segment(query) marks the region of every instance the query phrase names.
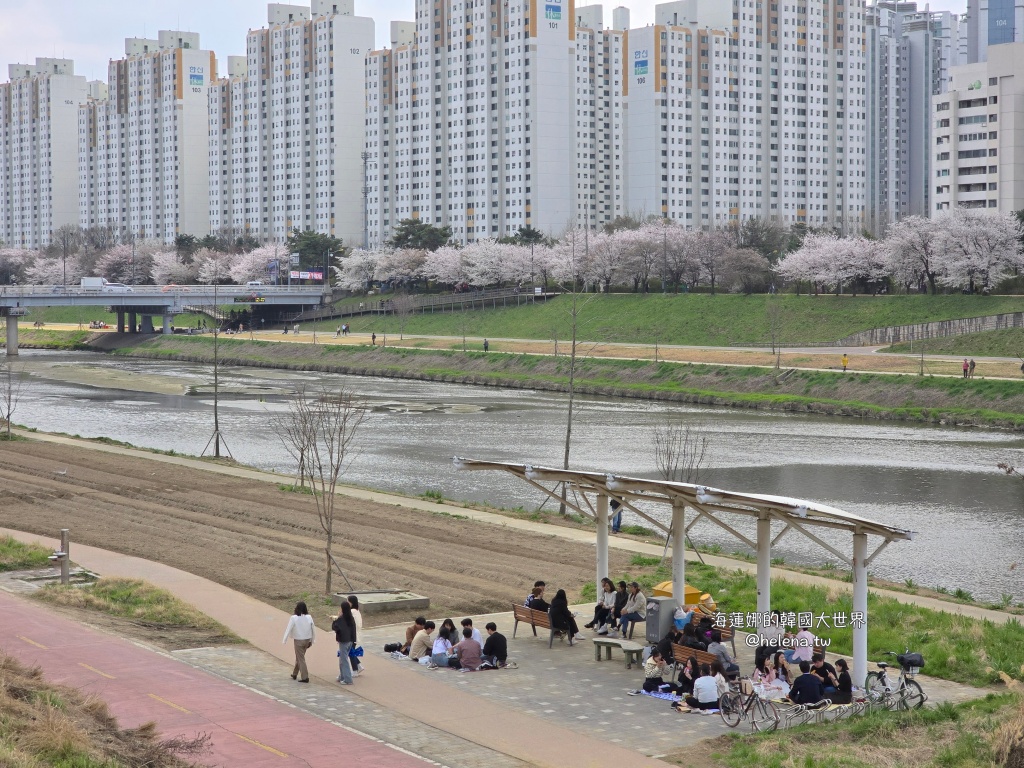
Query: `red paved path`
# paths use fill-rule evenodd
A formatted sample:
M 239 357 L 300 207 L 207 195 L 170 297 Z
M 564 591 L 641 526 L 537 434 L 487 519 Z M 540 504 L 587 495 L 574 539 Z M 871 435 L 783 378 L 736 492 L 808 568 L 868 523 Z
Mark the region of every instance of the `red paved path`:
M 60 617 L 24 599 L 0 591 L 0 649 L 27 664 L 41 666 L 48 681 L 73 687 L 104 699 L 123 729 L 155 720 L 162 735 L 193 735 L 203 732 L 212 734 L 212 749 L 200 762 L 249 768 L 330 767 L 341 765 L 423 768 L 425 762 L 366 737 L 362 737 L 152 651 Z

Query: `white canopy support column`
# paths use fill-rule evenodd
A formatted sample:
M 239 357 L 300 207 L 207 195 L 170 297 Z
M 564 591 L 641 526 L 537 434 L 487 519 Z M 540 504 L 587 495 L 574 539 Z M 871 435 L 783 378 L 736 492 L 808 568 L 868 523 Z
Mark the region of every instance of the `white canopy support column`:
M 685 602 L 686 577 L 685 572 L 685 541 L 686 537 L 685 516 L 685 503 L 682 499 L 676 498 L 672 500 L 672 523 L 671 527 L 672 539 L 672 560 L 673 596 L 678 606 L 683 606 Z
M 867 570 L 867 533 L 853 533 L 853 594 L 852 609 L 854 614 L 859 614 L 863 621 L 853 624 L 853 679 L 856 685 L 862 685 L 867 673 L 868 617 L 867 613 L 868 593 Z
M 598 494 L 596 508 L 596 577 L 595 582 L 599 599 L 602 592 L 601 579 L 610 577 L 609 568 L 609 531 L 608 496 L 604 494 Z
M 756 527 L 757 549 L 757 612 L 763 614 L 771 611 L 771 578 L 770 574 L 771 562 L 771 518 L 768 512 L 762 511 L 758 517 Z

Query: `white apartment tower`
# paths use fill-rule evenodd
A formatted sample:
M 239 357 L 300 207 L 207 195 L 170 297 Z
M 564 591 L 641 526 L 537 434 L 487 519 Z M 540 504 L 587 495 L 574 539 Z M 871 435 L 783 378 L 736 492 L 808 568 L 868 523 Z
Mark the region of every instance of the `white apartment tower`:
M 49 244 L 52 232 L 65 224 L 78 224 L 78 149 L 76 112 L 80 103 L 85 101 L 89 86 L 84 77 L 74 75 L 73 62 L 65 59 L 37 58 L 34 65 L 13 64 L 9 66 L 10 83 L 0 84 L 0 242 L 14 247 L 41 248 Z
M 1024 208 L 1024 68 L 1024 42 L 989 47 L 987 61 L 953 68 L 951 87 L 947 93 L 933 97 L 934 202 L 932 215 L 957 207 L 986 209 L 1008 214 Z
M 454 238 L 462 242 L 509 235 L 528 225 L 551 235 L 559 235 L 568 227 L 609 221 L 624 210 L 624 152 L 618 128 L 625 123 L 619 87 L 623 74 L 624 30 L 603 30 L 601 8 L 583 8 L 577 16 L 572 1 L 552 0 L 417 0 L 414 26 L 397 24 L 391 49 L 373 51 L 367 59 L 366 151 L 367 241 L 372 246 L 385 242 L 401 219 L 414 218 L 452 228 Z M 618 8 L 614 16 L 619 25 L 628 25 L 628 12 Z
M 364 242 L 363 171 L 364 118 L 367 95 L 364 61 L 374 42 L 374 24 L 371 18 L 354 16 L 354 0 L 313 0 L 312 7 L 276 4 L 268 5 L 268 26 L 248 33 L 246 58 L 231 57 L 228 76 L 214 84 L 209 93 L 209 215 L 212 230 L 282 243 L 295 230 L 311 230 L 340 237 L 349 246 Z
M 204 235 L 209 233 L 208 112 L 207 88 L 216 75 L 216 61 L 213 52 L 200 50 L 197 33 L 161 31 L 157 39 L 126 38 L 125 58 L 110 62 L 108 98 L 90 99 L 78 109 L 79 185 L 80 224 L 84 227 L 109 227 L 123 236 L 172 242 L 178 234 Z
M 712 0 L 683 0 L 656 6 L 656 26 L 633 30 L 628 33 L 627 124 L 629 210 L 668 216 L 686 226 L 707 228 L 755 217 L 855 233 L 863 228 L 866 200 L 865 6 L 863 0 L 808 0 L 799 3 L 741 0 L 726 4 Z
M 931 109 L 931 97 L 948 89 L 951 68 L 959 63 L 959 19 L 948 12 L 919 11 L 916 2 L 884 0 L 867 9 L 868 103 L 868 143 L 872 150 L 868 155 L 868 229 L 881 236 L 890 224 L 908 215 L 927 215 L 931 208 Z

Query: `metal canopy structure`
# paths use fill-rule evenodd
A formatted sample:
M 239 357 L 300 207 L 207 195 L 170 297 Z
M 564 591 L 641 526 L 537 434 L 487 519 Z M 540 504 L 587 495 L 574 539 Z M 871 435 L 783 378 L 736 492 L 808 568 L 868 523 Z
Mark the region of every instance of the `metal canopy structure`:
M 717 526 L 757 553 L 757 612 L 771 611 L 770 576 L 772 547 L 790 531 L 808 538 L 850 567 L 853 574 L 853 611 L 866 619 L 853 627 L 853 676 L 862 681 L 867 675 L 867 566 L 893 541 L 911 541 L 915 533 L 880 523 L 823 504 L 787 497 L 735 492 L 702 485 L 638 478 L 598 472 L 556 469 L 525 464 L 477 460 L 455 457 L 452 461 L 457 469 L 502 471 L 519 478 L 561 503 L 560 487 L 565 485 L 567 506 L 596 522 L 596 582 L 600 590 L 600 579 L 608 575 L 608 499 L 613 499 L 664 533 L 671 541 L 672 553 L 673 597 L 682 605 L 685 591 L 685 540 L 690 530 L 701 520 Z M 671 508 L 671 525 L 667 526 L 637 505 L 649 503 L 665 504 Z M 822 537 L 838 533 L 852 536 L 852 556 L 846 554 Z M 756 521 L 756 535 L 752 538 L 737 529 L 735 517 Z M 868 535 L 880 539 L 869 555 Z M 781 524 L 781 530 L 772 537 L 772 521 Z M 542 483 L 555 483 L 550 489 Z M 687 519 L 687 508 L 694 513 Z

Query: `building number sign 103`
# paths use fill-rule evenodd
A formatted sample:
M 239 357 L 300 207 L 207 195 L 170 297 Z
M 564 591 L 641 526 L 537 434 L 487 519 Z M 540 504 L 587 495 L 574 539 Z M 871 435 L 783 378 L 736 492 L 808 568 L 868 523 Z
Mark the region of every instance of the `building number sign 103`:
M 202 93 L 205 82 L 205 68 L 201 66 L 189 66 L 189 85 L 193 93 Z
M 648 49 L 643 49 L 634 51 L 634 75 L 638 84 L 644 84 L 648 73 L 649 65 Z

